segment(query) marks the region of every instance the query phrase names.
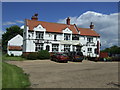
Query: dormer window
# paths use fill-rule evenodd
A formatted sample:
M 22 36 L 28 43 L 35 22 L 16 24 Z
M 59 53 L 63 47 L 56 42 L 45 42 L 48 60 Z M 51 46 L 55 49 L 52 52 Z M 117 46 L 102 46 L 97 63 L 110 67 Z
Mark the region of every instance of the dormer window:
M 70 34 L 64 34 L 64 40 L 70 40 Z
M 43 39 L 43 37 L 44 33 L 42 32 L 36 32 L 36 39 Z

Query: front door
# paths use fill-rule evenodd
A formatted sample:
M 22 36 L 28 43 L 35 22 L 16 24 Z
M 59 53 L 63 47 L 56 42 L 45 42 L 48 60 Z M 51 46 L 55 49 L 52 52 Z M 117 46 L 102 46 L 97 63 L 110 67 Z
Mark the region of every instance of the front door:
M 50 51 L 50 46 L 48 44 L 46 47 L 47 52 L 48 51 Z

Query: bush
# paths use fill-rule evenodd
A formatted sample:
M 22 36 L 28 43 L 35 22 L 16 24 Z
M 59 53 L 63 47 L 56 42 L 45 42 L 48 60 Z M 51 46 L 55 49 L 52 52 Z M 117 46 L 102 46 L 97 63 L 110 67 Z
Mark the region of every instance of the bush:
M 112 61 L 112 57 L 106 57 L 107 62 L 108 61 Z
M 112 57 L 112 61 L 120 61 L 120 57 Z
M 38 52 L 38 59 L 49 59 L 50 57 L 50 53 L 46 50 L 42 50 Z
M 36 52 L 32 53 L 31 53 L 26 56 L 27 59 L 32 60 L 36 60 L 38 56 L 38 53 L 34 53 Z

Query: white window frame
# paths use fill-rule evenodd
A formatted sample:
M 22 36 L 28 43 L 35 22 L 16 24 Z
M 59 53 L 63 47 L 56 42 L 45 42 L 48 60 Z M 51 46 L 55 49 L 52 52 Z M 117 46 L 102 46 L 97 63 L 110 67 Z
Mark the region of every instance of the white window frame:
M 70 45 L 65 44 L 64 47 L 64 51 L 70 51 Z
M 88 37 L 87 40 L 87 42 L 93 42 L 93 37 Z
M 36 32 L 36 39 L 43 39 L 44 35 L 44 32 Z
M 59 50 L 59 44 L 52 44 L 52 52 L 58 52 Z
M 68 34 L 64 34 L 64 40 L 70 40 L 70 36 L 72 35 Z
M 88 53 L 92 53 L 92 48 L 88 48 Z
M 35 44 L 35 51 L 39 51 L 43 50 L 43 43 L 39 43 Z

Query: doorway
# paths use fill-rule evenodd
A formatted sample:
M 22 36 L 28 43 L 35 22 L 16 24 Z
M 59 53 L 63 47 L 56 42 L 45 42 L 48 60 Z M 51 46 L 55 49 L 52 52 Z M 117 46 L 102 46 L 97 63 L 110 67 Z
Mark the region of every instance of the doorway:
M 50 46 L 48 44 L 46 47 L 47 52 L 48 51 L 50 51 Z

